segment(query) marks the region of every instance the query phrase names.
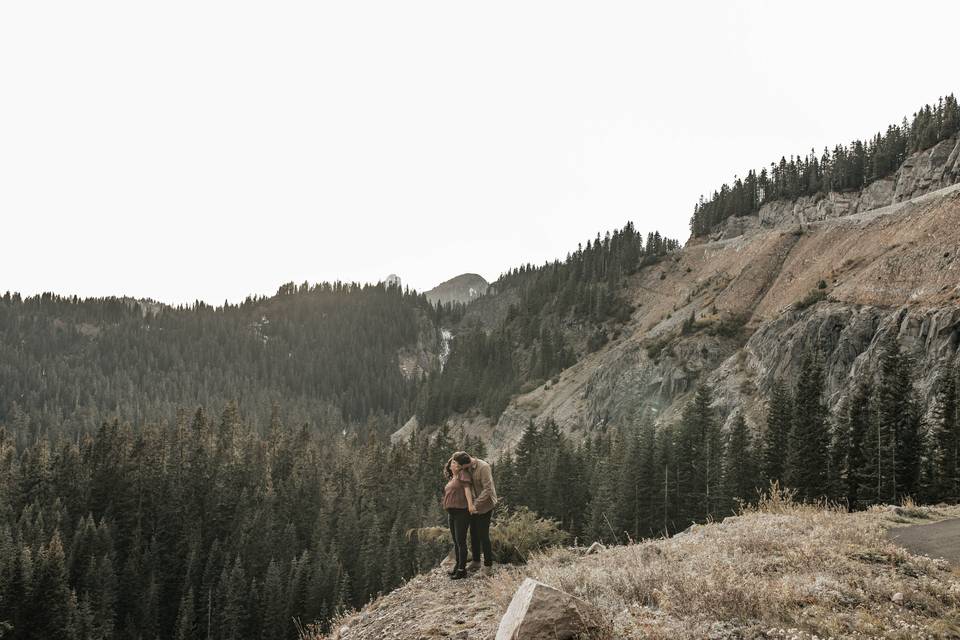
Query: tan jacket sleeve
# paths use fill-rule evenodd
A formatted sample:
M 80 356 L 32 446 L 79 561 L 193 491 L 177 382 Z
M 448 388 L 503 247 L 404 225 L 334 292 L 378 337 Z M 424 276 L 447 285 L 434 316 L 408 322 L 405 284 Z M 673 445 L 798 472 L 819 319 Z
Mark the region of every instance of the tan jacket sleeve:
M 479 489 L 475 501 L 475 505 L 478 512 L 484 513 L 493 509 L 496 504 L 497 498 L 491 470 L 489 465 L 478 465 L 474 472 L 474 486 Z

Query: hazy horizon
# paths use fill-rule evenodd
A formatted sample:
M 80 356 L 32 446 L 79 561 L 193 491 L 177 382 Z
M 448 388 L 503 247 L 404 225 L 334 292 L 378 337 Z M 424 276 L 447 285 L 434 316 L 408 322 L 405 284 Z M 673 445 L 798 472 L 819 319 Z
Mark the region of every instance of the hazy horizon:
M 946 1 L 905 13 L 900 3 L 842 4 L 811 1 L 801 9 L 763 3 L 682 3 L 650 9 L 629 3 L 488 5 L 357 3 L 342 7 L 295 3 L 269 8 L 230 3 L 169 3 L 153 8 L 106 1 L 81 5 L 62 3 L 0 6 L 0 78 L 7 96 L 0 104 L 0 209 L 7 241 L 0 256 L 0 291 L 150 298 L 167 303 L 240 301 L 248 295 L 272 294 L 285 281 L 379 281 L 393 273 L 421 292 L 464 272 L 478 273 L 491 282 L 511 267 L 563 257 L 580 242 L 627 223 L 685 241 L 694 202 L 726 180 L 778 158 L 867 137 L 955 90 L 955 27 L 960 7 Z

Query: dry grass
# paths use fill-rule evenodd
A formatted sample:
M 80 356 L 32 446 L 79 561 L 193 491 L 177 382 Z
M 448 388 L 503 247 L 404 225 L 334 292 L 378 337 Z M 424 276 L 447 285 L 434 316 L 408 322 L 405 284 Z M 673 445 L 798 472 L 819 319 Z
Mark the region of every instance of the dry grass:
M 492 582 L 492 592 L 504 609 L 521 579 L 529 575 L 588 600 L 605 611 L 614 624 L 617 638 L 921 638 L 960 637 L 960 583 L 943 562 L 912 556 L 889 542 L 883 532 L 891 522 L 960 515 L 956 508 L 940 511 L 908 505 L 851 515 L 832 505 L 795 504 L 786 493 L 778 492 L 759 505 L 721 523 L 699 527 L 671 539 L 645 542 L 582 558 L 566 551 L 539 556 L 521 571 L 502 574 Z M 898 592 L 903 600 L 893 601 Z
M 410 639 L 462 637 L 491 639 L 520 581 L 529 576 L 579 596 L 597 606 L 612 625 L 615 639 L 786 638 L 960 638 L 960 576 L 951 573 L 946 563 L 912 555 L 889 541 L 885 531 L 890 527 L 960 516 L 960 507 L 920 507 L 910 502 L 894 507 L 880 507 L 852 515 L 831 504 L 796 504 L 789 492 L 775 490 L 757 505 L 721 522 L 697 527 L 669 539 L 645 541 L 587 557 L 566 548 L 533 555 L 526 566 L 501 569 L 493 579 L 474 578 L 459 584 L 450 583 L 440 570 L 420 576 L 357 613 L 344 615 L 333 623 L 338 640 Z

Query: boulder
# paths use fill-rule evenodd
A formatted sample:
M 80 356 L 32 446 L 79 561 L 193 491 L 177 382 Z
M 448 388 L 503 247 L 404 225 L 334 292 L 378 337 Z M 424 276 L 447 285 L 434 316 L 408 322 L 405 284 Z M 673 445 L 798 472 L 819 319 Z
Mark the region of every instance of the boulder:
M 609 630 L 598 611 L 587 602 L 528 577 L 516 591 L 506 613 L 501 620 L 495 640 L 535 640 L 546 639 L 567 640 L 576 638 L 600 640 L 610 638 Z

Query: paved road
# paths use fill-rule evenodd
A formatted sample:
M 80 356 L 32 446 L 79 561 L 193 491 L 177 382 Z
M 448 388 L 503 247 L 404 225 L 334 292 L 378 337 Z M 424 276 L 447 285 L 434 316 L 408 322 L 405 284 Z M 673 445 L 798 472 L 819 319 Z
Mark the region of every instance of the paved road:
M 960 517 L 931 524 L 916 525 L 888 530 L 888 535 L 893 541 L 915 553 L 924 554 L 934 558 L 944 558 L 950 562 L 953 567 L 960 569 Z

